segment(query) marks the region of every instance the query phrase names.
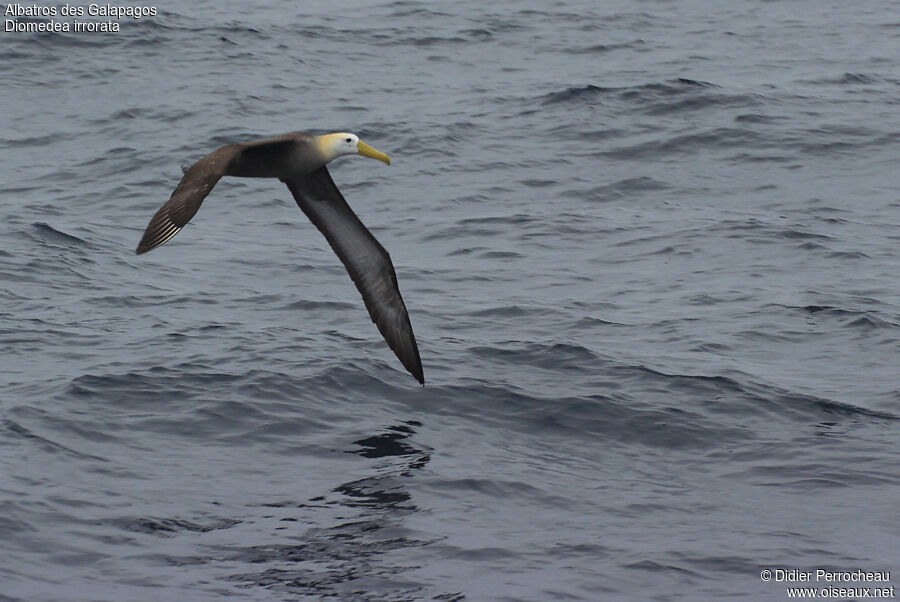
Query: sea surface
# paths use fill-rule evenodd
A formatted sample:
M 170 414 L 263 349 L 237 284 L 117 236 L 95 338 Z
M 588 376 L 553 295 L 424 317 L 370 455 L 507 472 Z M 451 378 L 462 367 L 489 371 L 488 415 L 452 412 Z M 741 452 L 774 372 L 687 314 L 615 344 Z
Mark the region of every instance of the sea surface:
M 787 599 L 787 581 L 761 579 L 763 569 L 892 571 L 890 584 L 900 587 L 900 4 L 888 1 L 415 1 L 159 0 L 155 16 L 121 19 L 119 33 L 0 33 L 0 601 L 408 600 L 479 601 Z M 220 145 L 296 130 L 352 132 L 394 158 L 391 166 L 360 158 L 340 158 L 328 168 L 350 203 L 392 256 L 423 359 L 426 387 L 407 374 L 370 321 L 361 298 L 335 255 L 277 180 L 224 178 L 183 233 L 148 255 L 133 254 L 142 231 L 189 165 Z

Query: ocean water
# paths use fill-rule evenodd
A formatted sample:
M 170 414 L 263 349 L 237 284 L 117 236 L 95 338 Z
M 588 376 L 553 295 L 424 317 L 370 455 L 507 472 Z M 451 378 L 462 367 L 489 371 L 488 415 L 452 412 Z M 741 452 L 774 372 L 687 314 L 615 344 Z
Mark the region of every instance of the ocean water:
M 900 2 L 807 1 L 504 1 L 164 2 L 153 17 L 120 20 L 119 33 L 0 33 L 0 183 L 0 600 L 636 600 L 787 600 L 786 582 L 760 579 L 763 569 L 890 571 L 900 587 L 900 181 Z M 354 132 L 395 159 L 391 166 L 357 158 L 337 160 L 329 169 L 351 205 L 390 252 L 419 343 L 427 385 L 418 387 L 382 341 L 343 267 L 279 181 L 225 178 L 182 234 L 148 255 L 133 255 L 143 229 L 191 163 L 220 145 L 294 130 Z

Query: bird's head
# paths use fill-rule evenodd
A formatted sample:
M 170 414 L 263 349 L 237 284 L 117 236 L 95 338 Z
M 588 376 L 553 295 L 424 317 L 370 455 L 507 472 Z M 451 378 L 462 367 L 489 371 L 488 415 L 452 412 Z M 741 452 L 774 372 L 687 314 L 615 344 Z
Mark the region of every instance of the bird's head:
M 328 162 L 345 155 L 358 154 L 379 160 L 389 165 L 391 161 L 390 157 L 386 154 L 377 150 L 359 139 L 355 134 L 349 133 L 333 133 L 320 136 L 317 139 L 317 143 L 320 150 Z

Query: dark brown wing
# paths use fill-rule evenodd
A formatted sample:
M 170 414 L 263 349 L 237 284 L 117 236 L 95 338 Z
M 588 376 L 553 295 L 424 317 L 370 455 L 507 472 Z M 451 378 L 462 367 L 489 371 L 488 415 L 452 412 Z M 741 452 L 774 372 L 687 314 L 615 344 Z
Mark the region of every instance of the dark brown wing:
M 239 147 L 233 145 L 220 148 L 199 160 L 187 170 L 169 200 L 158 210 L 149 223 L 137 248 L 137 254 L 145 253 L 165 243 L 177 234 L 197 212 L 202 202 L 225 172 L 229 162 L 239 151 Z
M 323 166 L 305 176 L 284 180 L 301 209 L 323 234 L 346 268 L 361 294 L 372 320 L 404 366 L 420 383 L 424 385 L 424 375 L 416 342 L 407 311 L 399 290 L 395 273 L 389 254 L 366 228 L 348 205 L 333 181 L 327 169 Z
M 310 143 L 311 135 L 301 132 L 294 132 L 264 139 L 225 146 L 202 158 L 187 170 L 170 198 L 152 218 L 137 249 L 138 255 L 147 252 L 165 243 L 177 234 L 196 213 L 203 201 L 222 176 L 227 175 L 245 177 L 279 177 L 291 171 L 294 154 L 299 145 Z

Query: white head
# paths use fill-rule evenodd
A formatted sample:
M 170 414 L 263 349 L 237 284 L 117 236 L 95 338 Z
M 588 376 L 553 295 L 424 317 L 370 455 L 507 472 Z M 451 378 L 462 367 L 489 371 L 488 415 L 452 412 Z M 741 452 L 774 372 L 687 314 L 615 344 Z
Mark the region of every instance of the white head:
M 380 160 L 389 165 L 391 161 L 388 155 L 377 150 L 359 139 L 355 134 L 343 132 L 328 134 L 317 137 L 317 145 L 328 163 L 338 157 L 346 155 L 358 154 Z

